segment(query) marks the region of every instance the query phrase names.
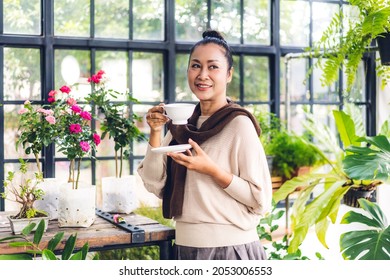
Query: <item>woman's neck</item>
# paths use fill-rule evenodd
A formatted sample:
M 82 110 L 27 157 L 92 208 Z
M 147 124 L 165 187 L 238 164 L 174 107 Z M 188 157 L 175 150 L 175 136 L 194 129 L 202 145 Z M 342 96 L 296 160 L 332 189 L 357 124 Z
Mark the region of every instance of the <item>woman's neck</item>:
M 217 102 L 215 101 L 206 101 L 200 102 L 201 114 L 201 116 L 210 116 L 212 115 L 221 108 L 227 104 L 227 101 L 225 97 L 223 100 Z

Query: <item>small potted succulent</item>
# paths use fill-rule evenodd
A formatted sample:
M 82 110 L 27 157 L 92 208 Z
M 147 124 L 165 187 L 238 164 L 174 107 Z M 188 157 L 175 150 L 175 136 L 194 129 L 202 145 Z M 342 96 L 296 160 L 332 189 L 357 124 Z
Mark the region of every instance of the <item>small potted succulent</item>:
M 129 110 L 129 104 L 139 103 L 129 92 L 123 93 L 118 92 L 112 89 L 108 89 L 106 84 L 107 78 L 104 71 L 100 70 L 88 79 L 91 86 L 91 93 L 87 96 L 86 100 L 97 107 L 96 119 L 100 120 L 100 128 L 102 132 L 102 139 L 108 138 L 113 140 L 114 144 L 115 162 L 115 176 L 102 177 L 102 210 L 106 212 L 126 213 L 130 213 L 138 207 L 137 202 L 135 189 L 136 185 L 136 177 L 133 175 L 123 175 L 123 161 L 131 154 L 133 141 L 140 141 L 145 139 L 143 134 L 136 125 L 136 122 L 140 120 L 139 116 Z M 125 98 L 125 102 L 120 100 Z
M 27 162 L 22 159 L 19 159 L 20 164 L 19 171 L 9 171 L 7 176 L 3 183 L 4 183 L 4 192 L 0 194 L 2 198 L 15 202 L 20 204 L 20 208 L 18 213 L 14 215 L 10 215 L 8 218 L 10 221 L 12 232 L 18 235 L 25 226 L 37 220 L 44 218 L 46 227 L 49 219 L 48 215 L 46 212 L 36 209 L 34 205 L 34 202 L 42 198 L 44 192 L 38 187 L 43 178 L 41 172 L 35 172 L 34 176 L 29 176 L 27 165 Z

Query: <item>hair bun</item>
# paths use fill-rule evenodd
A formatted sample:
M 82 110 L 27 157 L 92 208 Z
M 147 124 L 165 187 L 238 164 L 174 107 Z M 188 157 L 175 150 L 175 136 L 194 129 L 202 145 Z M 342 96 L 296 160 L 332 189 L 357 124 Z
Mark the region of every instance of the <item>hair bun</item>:
M 225 40 L 221 34 L 217 31 L 213 30 L 206 30 L 208 31 L 204 31 L 202 35 L 203 38 L 209 37 L 211 38 L 215 38 L 225 41 Z

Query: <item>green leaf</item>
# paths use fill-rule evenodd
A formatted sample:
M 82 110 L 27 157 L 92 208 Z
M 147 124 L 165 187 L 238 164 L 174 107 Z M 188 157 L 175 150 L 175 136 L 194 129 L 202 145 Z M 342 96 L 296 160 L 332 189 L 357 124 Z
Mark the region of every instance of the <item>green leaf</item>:
M 69 259 L 70 260 L 83 260 L 83 253 L 82 251 L 78 251 L 78 252 L 72 255 Z
M 73 234 L 75 235 L 70 235 L 66 242 L 64 249 L 62 253 L 62 260 L 68 260 L 70 258 L 73 251 L 75 247 L 76 237 L 77 239 L 77 234 Z
M 379 135 L 372 137 L 367 137 L 359 138 L 358 141 L 362 142 L 366 142 L 370 144 L 370 147 L 365 147 L 351 146 L 346 149 L 350 153 L 344 158 L 342 163 L 346 173 L 350 178 L 358 180 L 374 180 L 374 179 L 386 181 L 390 180 L 390 144 L 388 138 L 383 135 Z
M 377 204 L 364 199 L 358 199 L 359 203 L 364 212 L 365 215 L 351 211 L 346 213 L 343 217 L 341 222 L 345 224 L 354 223 L 360 223 L 374 229 L 372 229 L 351 231 L 343 233 L 340 237 L 340 247 L 343 257 L 346 259 L 377 260 L 390 260 L 390 254 L 389 250 L 390 246 L 390 228 L 387 224 L 386 218 L 382 210 Z
M 33 260 L 32 256 L 27 254 L 13 254 L 9 255 L 0 255 L 0 260 Z
M 29 224 L 22 230 L 22 232 L 21 233 L 26 236 L 26 235 L 30 234 L 36 225 L 37 224 L 33 222 Z
M 345 259 L 349 259 L 356 260 L 354 259 L 367 260 L 390 260 L 390 253 L 387 251 L 390 246 L 390 227 L 388 227 L 381 231 L 374 230 L 370 230 L 352 231 L 344 233 L 340 236 L 340 247 L 342 254 Z
M 58 260 L 58 259 L 55 254 L 51 251 L 47 249 L 44 249 L 42 252 L 42 256 L 43 260 Z
M 58 232 L 48 243 L 47 249 L 52 251 L 56 250 L 55 249 L 62 239 L 64 235 L 64 232 Z
M 45 229 L 46 222 L 43 218 L 39 223 L 36 230 L 34 234 L 34 244 L 39 244 L 41 240 Z
M 351 145 L 356 143 L 356 138 L 357 140 L 358 136 L 356 136 L 355 128 L 355 124 L 351 117 L 344 112 L 342 111 L 337 110 L 333 110 L 333 113 L 337 128 L 344 146 L 345 147 L 347 147 Z
M 9 246 L 12 247 L 22 247 L 31 246 L 32 248 L 33 244 L 34 243 L 27 241 L 21 241 L 19 242 L 15 242 L 9 243 Z

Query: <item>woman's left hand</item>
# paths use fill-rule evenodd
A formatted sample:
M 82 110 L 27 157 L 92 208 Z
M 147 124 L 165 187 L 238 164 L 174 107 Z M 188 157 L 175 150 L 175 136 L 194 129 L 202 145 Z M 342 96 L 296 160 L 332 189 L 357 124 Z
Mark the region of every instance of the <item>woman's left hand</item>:
M 187 149 L 186 153 L 167 153 L 167 156 L 169 156 L 176 162 L 184 166 L 188 169 L 191 170 L 208 175 L 214 178 L 219 185 L 223 188 L 227 187 L 230 183 L 232 179 L 233 175 L 221 169 L 201 148 L 196 142 L 189 138 L 189 143 L 193 149 L 193 153 Z
M 189 144 L 192 146 L 194 153 L 189 150 L 186 151 L 186 153 L 167 153 L 173 160 L 179 164 L 184 165 L 188 169 L 196 171 L 200 173 L 211 175 L 213 169 L 215 169 L 216 165 L 209 157 L 201 148 L 196 142 L 189 138 Z

